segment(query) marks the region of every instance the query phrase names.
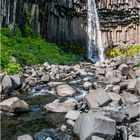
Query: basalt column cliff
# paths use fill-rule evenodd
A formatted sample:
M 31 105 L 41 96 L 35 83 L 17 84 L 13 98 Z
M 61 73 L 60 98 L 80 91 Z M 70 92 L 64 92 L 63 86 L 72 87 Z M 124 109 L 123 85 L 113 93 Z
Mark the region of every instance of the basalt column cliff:
M 50 42 L 67 43 L 74 43 L 84 45 L 86 44 L 87 37 L 86 32 L 87 34 L 87 0 L 1 0 L 1 24 L 8 27 L 13 29 L 15 24 L 18 24 L 22 31 L 23 29 L 24 31 L 25 25 L 30 24 L 34 31 L 38 33 L 48 41 Z M 103 42 L 104 46 L 112 45 L 136 43 L 140 42 L 140 0 L 96 0 L 101 27 Z
M 138 0 L 98 0 L 98 5 L 100 20 L 101 25 L 102 29 L 102 36 L 104 45 L 114 45 L 127 44 L 131 44 L 140 43 L 140 1 Z

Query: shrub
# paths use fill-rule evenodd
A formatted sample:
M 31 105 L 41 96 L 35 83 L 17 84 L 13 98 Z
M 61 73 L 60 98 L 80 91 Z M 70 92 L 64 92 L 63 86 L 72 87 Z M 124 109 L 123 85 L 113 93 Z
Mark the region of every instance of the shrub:
M 132 46 L 121 47 L 117 47 L 113 49 L 108 49 L 106 50 L 107 54 L 111 57 L 115 57 L 120 56 L 125 57 L 132 56 L 136 55 L 140 53 L 140 44 Z

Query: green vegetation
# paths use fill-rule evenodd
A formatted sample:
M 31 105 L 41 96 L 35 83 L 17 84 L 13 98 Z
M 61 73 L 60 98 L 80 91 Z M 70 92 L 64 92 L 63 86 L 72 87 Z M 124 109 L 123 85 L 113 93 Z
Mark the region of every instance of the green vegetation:
M 113 49 L 108 49 L 106 50 L 107 54 L 111 57 L 115 57 L 120 56 L 125 57 L 134 56 L 140 54 L 140 44 L 132 46 L 121 47 L 117 47 Z
M 36 35 L 31 37 L 31 36 L 22 37 L 22 34 L 21 34 L 19 29 L 17 27 L 14 32 L 15 33 L 11 32 L 8 28 L 2 28 L 0 36 L 1 38 L 1 43 L 0 47 L 1 51 L 1 57 L 0 55 L 1 61 L 1 70 L 6 72 L 9 73 L 18 73 L 23 65 L 31 65 L 40 64 L 46 62 L 46 61 L 50 63 L 57 64 L 73 64 L 77 62 L 78 58 L 76 55 L 71 54 L 67 54 L 61 50 L 58 46 L 54 44 L 48 43 L 40 37 Z M 11 57 L 15 57 L 18 61 L 18 64 L 12 61 L 11 62 Z M 27 30 L 30 32 L 30 29 Z
M 60 45 L 59 47 L 65 52 L 66 52 L 78 55 L 79 56 L 86 59 L 87 57 L 87 49 L 85 45 L 83 43 L 83 47 L 82 45 L 78 45 L 73 43 L 68 43 L 65 45 Z

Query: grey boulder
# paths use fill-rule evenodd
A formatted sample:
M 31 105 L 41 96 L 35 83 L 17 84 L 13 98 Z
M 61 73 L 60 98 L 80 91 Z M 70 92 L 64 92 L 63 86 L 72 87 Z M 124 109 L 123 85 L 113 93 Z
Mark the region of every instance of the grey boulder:
M 116 122 L 113 120 L 107 117 L 99 115 L 95 115 L 92 113 L 84 113 L 79 116 L 79 117 L 76 121 L 75 125 L 74 126 L 74 133 L 75 133 L 79 136 L 80 140 L 90 140 L 92 137 L 92 135 L 101 136 L 101 137 L 106 139 L 108 140 L 112 140 L 115 134 L 115 130 Z
M 8 93 L 12 92 L 13 88 L 12 86 L 12 82 L 10 76 L 9 75 L 5 75 L 3 78 L 2 82 L 3 92 L 4 93 Z
M 20 113 L 29 111 L 29 106 L 25 101 L 21 100 L 20 99 L 16 97 L 12 97 L 12 98 L 7 99 L 1 102 L 0 105 L 2 111 L 10 112 L 15 113 Z

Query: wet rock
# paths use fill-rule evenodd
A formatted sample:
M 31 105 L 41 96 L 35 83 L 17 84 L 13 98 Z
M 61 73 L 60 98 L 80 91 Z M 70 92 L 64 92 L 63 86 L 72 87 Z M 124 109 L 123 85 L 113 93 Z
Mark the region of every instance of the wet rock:
M 73 137 L 70 135 L 62 132 L 61 129 L 57 128 L 55 129 L 51 128 L 49 129 L 44 129 L 39 132 L 35 134 L 34 139 L 35 140 L 47 140 L 45 139 L 50 140 L 52 139 L 53 140 L 73 140 Z
M 120 86 L 119 85 L 115 85 L 114 87 L 113 85 L 113 92 L 118 93 L 119 95 L 120 91 Z
M 140 116 L 140 103 L 136 103 L 138 104 L 134 104 L 129 107 L 128 110 L 129 117 L 130 119 L 135 118 Z
M 33 140 L 33 138 L 31 136 L 27 134 L 28 135 L 24 135 L 17 137 L 17 140 Z
M 12 84 L 12 83 L 11 79 L 9 75 L 5 75 L 2 81 L 3 93 L 11 93 L 13 89 Z
M 121 99 L 123 103 L 123 104 L 127 105 L 128 104 L 132 104 L 138 102 L 139 100 L 137 96 L 132 94 L 128 92 L 123 92 L 121 98 Z
M 96 136 L 92 136 L 92 139 L 90 140 L 104 140 L 106 139 Z
M 80 111 L 72 110 L 68 112 L 67 113 L 65 116 L 66 119 L 76 120 L 79 116 L 80 115 Z
M 62 125 L 61 128 L 62 133 L 63 132 L 66 131 L 67 127 L 66 125 Z
M 74 89 L 70 86 L 66 84 L 62 85 L 57 86 L 56 90 L 57 94 L 57 95 L 62 96 L 73 96 L 71 95 L 75 94 L 76 90 L 75 92 L 75 89 Z
M 54 87 L 67 83 L 65 82 L 51 82 L 47 83 L 48 86 L 52 88 L 53 87 Z
M 97 89 L 92 91 L 84 97 L 84 101 L 88 104 L 89 108 L 91 108 L 91 109 L 95 107 L 102 106 L 104 106 L 110 103 L 111 101 L 111 99 L 108 94 L 104 89 L 100 88 L 101 89 Z
M 127 90 L 130 91 L 136 91 L 136 89 L 137 79 L 133 79 L 135 80 L 131 80 L 128 84 Z
M 20 87 L 21 85 L 21 80 L 19 75 L 13 75 L 11 76 L 13 88 L 16 89 Z
M 48 137 L 44 140 L 52 140 L 52 138 L 50 137 Z
M 49 82 L 50 78 L 49 74 L 45 75 L 43 75 L 41 79 L 41 81 L 45 83 Z
M 8 112 L 19 113 L 25 112 L 29 111 L 29 106 L 25 101 L 21 100 L 20 99 L 16 97 L 12 97 L 12 98 L 7 99 L 1 102 L 0 104 L 1 110 Z
M 88 82 L 84 82 L 83 87 L 83 88 L 87 90 L 91 88 L 92 84 L 93 83 Z
M 71 98 L 67 100 L 62 103 L 61 103 L 59 99 L 54 100 L 52 103 L 47 104 L 44 108 L 45 108 L 49 111 L 54 112 L 67 112 L 71 110 L 74 110 L 76 105 L 76 100 L 75 100 Z
M 112 140 L 115 134 L 115 128 L 116 124 L 115 121 L 107 117 L 99 115 L 95 115 L 92 113 L 84 113 L 79 116 L 79 117 L 76 121 L 76 122 L 74 126 L 74 133 L 75 133 L 79 136 L 80 140 L 91 139 L 92 135 L 96 134 L 94 135 L 98 136 L 102 136 L 102 138 L 106 138 L 107 139 Z

